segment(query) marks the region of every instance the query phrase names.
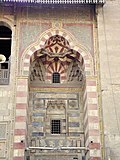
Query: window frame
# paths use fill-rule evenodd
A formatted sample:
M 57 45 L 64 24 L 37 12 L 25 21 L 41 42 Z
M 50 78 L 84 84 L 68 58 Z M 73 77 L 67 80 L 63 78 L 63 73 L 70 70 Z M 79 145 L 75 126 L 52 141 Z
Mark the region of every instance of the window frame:
M 10 61 L 11 61 L 10 59 L 12 51 L 13 34 L 13 30 L 12 29 L 8 24 L 4 22 L 0 22 L 0 43 L 1 45 L 4 41 L 4 45 L 0 48 L 2 48 L 1 50 L 1 55 L 3 54 L 6 58 L 6 60 L 1 63 L 0 64 L 0 74 L 1 72 L 0 81 L 0 85 L 9 85 L 10 83 L 10 66 L 11 68 L 10 63 L 11 65 Z M 8 50 L 6 50 L 2 49 L 4 48 L 4 46 L 8 46 L 5 48 L 8 48 Z M 4 50 L 4 51 L 2 53 L 2 50 Z
M 60 73 L 58 72 L 53 72 L 52 77 L 52 83 L 54 84 L 58 83 L 59 84 L 61 80 L 60 79 Z

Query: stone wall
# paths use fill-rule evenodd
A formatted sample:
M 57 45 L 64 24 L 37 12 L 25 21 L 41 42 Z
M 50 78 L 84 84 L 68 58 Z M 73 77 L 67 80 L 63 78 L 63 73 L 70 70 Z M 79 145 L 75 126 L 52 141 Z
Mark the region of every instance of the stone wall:
M 98 36 L 99 48 L 100 68 L 101 84 L 102 104 L 103 111 L 104 129 L 105 150 L 105 159 L 112 159 L 116 160 L 120 159 L 120 148 L 119 150 L 120 144 L 120 112 L 119 108 L 120 104 L 120 68 L 119 70 L 120 62 L 120 56 L 119 52 L 120 46 L 120 40 L 119 36 L 120 32 L 120 23 L 119 25 L 120 17 L 120 4 L 119 0 L 115 0 L 111 1 L 112 0 L 107 0 L 105 6 L 104 4 L 103 8 L 98 8 L 97 12 L 98 14 Z
M 27 146 L 27 140 L 28 136 L 27 131 L 28 115 L 27 117 L 28 105 L 28 94 L 29 96 L 28 87 L 29 83 L 28 82 L 30 59 L 35 52 L 43 47 L 46 41 L 52 36 L 57 34 L 64 37 L 68 40 L 72 49 L 79 52 L 84 61 L 85 72 L 87 77 L 86 80 L 86 87 L 84 95 L 84 120 L 86 139 L 85 146 L 90 148 L 90 152 L 88 152 L 88 157 L 97 160 L 101 160 L 100 143 L 100 137 L 98 108 L 97 93 L 97 76 L 96 65 L 97 61 L 96 56 L 97 45 L 95 43 L 96 34 L 95 30 L 94 9 L 92 6 L 87 6 L 75 7 L 75 9 L 67 7 L 62 8 L 60 7 L 55 8 L 47 7 L 33 7 L 19 7 L 15 8 L 7 6 L 0 6 L 1 10 L 0 17 L 0 21 L 8 23 L 11 28 L 13 32 L 12 42 L 11 61 L 10 80 L 10 84 L 7 86 L 1 86 L 1 101 L 2 105 L 6 100 L 6 104 L 2 110 L 0 117 L 2 127 L 6 127 L 5 131 L 1 134 L 2 139 L 0 140 L 1 144 L 1 148 L 3 149 L 1 158 L 5 159 L 23 160 L 25 155 L 24 151 Z M 75 134 L 77 134 L 77 127 L 72 128 L 74 120 L 69 124 L 71 125 L 70 129 L 71 131 L 76 130 Z M 71 119 L 75 116 L 70 111 Z M 74 123 L 74 126 L 79 124 L 77 119 L 77 123 Z M 68 99 L 69 104 L 71 99 Z M 7 92 L 3 91 L 7 89 Z M 49 88 L 44 88 L 47 90 Z
M 16 39 L 15 30 L 13 22 L 13 15 L 9 13 L 11 13 L 11 8 L 10 10 L 8 9 L 6 13 L 3 10 L 2 6 L 0 4 L 0 25 L 4 25 L 3 24 L 8 27 L 12 30 L 12 39 L 13 41 L 11 51 L 12 52 L 11 57 L 10 74 L 9 85 L 0 85 L 0 158 L 1 160 L 6 159 L 10 159 L 10 157 L 13 157 L 13 152 L 10 151 L 13 150 L 14 146 L 13 147 L 14 131 L 15 112 L 14 109 L 15 109 L 15 105 L 16 83 L 16 65 L 17 57 L 15 56 L 16 54 Z M 13 71 L 14 69 L 14 73 Z

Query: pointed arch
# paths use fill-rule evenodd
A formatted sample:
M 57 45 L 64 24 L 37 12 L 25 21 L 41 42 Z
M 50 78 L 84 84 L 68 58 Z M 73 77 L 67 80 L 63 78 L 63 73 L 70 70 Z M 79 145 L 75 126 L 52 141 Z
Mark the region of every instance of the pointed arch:
M 84 120 L 85 138 L 85 145 L 91 150 L 86 154 L 90 154 L 88 156 L 92 158 L 98 156 L 96 157 L 100 158 L 100 138 L 99 121 L 98 108 L 98 104 L 97 85 L 97 81 L 96 76 L 86 78 L 86 83 L 84 88 L 82 89 L 84 90 L 83 97 Z M 70 46 L 71 49 L 80 54 L 79 60 L 82 59 L 84 60 L 84 63 L 86 75 L 93 75 L 93 59 L 89 51 L 84 47 L 78 44 L 78 43 L 74 37 L 73 35 L 72 35 L 68 32 L 64 30 L 54 30 L 52 29 L 47 31 L 42 34 L 41 35 L 36 42 L 29 46 L 24 52 L 22 56 L 20 69 L 21 71 L 21 75 L 26 77 L 27 78 L 23 77 L 20 79 L 18 79 L 18 89 L 17 93 L 19 93 L 19 88 L 22 87 L 23 89 L 23 83 L 25 87 L 25 89 L 28 88 L 28 78 L 29 74 L 30 58 L 32 58 L 34 59 L 37 52 L 38 51 L 39 51 L 43 48 L 45 43 L 51 36 L 58 35 L 62 36 L 69 42 Z M 21 98 L 20 96 L 16 97 L 25 103 L 24 104 L 26 107 L 28 104 L 28 98 L 27 100 L 28 91 L 25 90 L 26 96 Z M 23 108 L 23 104 L 19 104 L 19 102 L 17 102 L 16 104 L 16 108 L 17 107 L 21 105 Z M 93 151 L 95 148 L 96 152 L 94 154 Z M 16 126 L 18 126 L 17 120 L 16 122 Z M 92 147 L 91 145 L 91 141 L 93 141 Z M 96 145 L 99 148 L 97 149 L 96 150 Z M 27 109 L 24 110 L 27 111 Z M 25 124 L 22 122 L 21 122 L 21 123 Z M 96 132 L 95 133 L 95 134 L 92 133 Z
M 14 29 L 14 21 L 6 17 L 2 18 L 0 20 L 0 25 L 6 26 L 7 27 L 13 31 Z

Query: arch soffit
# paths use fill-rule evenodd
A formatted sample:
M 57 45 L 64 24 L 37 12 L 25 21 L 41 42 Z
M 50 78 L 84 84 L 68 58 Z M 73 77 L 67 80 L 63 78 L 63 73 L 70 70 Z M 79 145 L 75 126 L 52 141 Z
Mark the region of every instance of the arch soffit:
M 23 73 L 24 69 L 24 67 L 28 66 L 29 68 L 30 62 L 30 57 L 37 51 L 43 48 L 44 48 L 44 47 L 46 40 L 47 40 L 51 37 L 57 35 L 62 36 L 69 42 L 70 46 L 70 48 L 80 53 L 81 57 L 82 58 L 84 59 L 85 71 L 89 70 L 90 71 L 91 69 L 91 75 L 93 72 L 93 58 L 89 51 L 83 46 L 77 43 L 77 41 L 73 35 L 67 31 L 65 30 L 55 30 L 51 29 L 53 30 L 49 30 L 41 34 L 41 35 L 36 42 L 32 44 L 27 48 L 26 49 L 23 53 L 20 63 L 20 68 Z M 27 70 L 29 70 L 28 67 Z M 20 74 L 24 75 L 22 73 Z

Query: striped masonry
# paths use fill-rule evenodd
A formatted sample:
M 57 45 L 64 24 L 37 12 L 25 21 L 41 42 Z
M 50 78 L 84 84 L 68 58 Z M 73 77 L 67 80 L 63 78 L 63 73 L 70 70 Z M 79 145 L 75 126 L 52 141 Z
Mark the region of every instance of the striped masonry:
M 46 111 L 44 106 L 43 105 L 44 102 L 39 99 L 40 98 L 35 98 L 34 100 L 31 98 L 30 97 L 29 102 L 29 108 L 30 108 L 32 112 L 31 117 L 31 122 L 33 123 L 31 123 L 34 129 L 32 133 L 32 137 L 40 136 L 44 136 L 44 132 L 43 129 L 45 125 L 45 120 L 44 122 L 45 116 Z M 32 97 L 33 97 L 34 93 L 31 93 L 31 97 Z M 38 105 L 39 107 L 39 111 L 41 112 L 38 112 Z
M 80 126 L 80 112 L 79 114 L 78 110 L 75 112 L 76 111 L 72 112 L 74 111 L 69 111 L 69 124 L 68 122 L 69 130 L 69 134 L 72 136 L 79 136 Z
M 27 49 L 27 51 L 23 53 L 21 66 L 22 74 L 23 75 L 28 76 L 29 74 L 29 68 L 30 58 L 33 62 L 36 56 L 37 52 L 37 51 L 43 48 L 44 48 L 45 44 L 45 43 L 51 36 L 58 35 L 62 36 L 69 42 L 71 49 L 72 49 L 80 53 L 79 61 L 81 62 L 83 58 L 84 60 L 84 64 L 83 68 L 85 67 L 86 74 L 89 73 L 89 74 L 91 73 L 92 75 L 93 65 L 92 58 L 90 57 L 90 53 L 89 55 L 85 52 L 83 51 L 81 52 L 80 48 L 74 44 L 72 39 L 71 36 L 70 34 L 70 36 L 66 33 L 62 31 L 56 30 L 49 32 L 44 35 L 40 40 L 36 46 L 32 46 L 29 51 Z
M 87 145 L 90 149 L 90 153 L 89 153 L 92 160 L 100 160 L 101 158 L 100 141 L 100 137 L 99 120 L 98 108 L 97 91 L 97 85 L 96 80 L 92 80 L 88 79 L 90 80 L 86 80 L 86 89 L 84 93 L 84 123 L 85 131 L 86 147 Z
M 90 149 L 90 153 L 89 151 L 90 157 L 90 159 L 96 160 L 100 160 L 101 155 L 100 150 L 100 140 L 99 120 L 97 98 L 97 87 L 96 80 L 92 79 L 87 79 L 86 82 L 86 87 L 83 98 L 84 108 L 84 126 L 85 130 L 86 146 L 88 146 Z M 44 45 L 47 39 L 54 35 L 60 35 L 64 37 L 69 43 L 71 48 L 76 51 L 80 53 L 80 59 L 83 58 L 84 60 L 84 66 L 86 74 L 86 76 L 88 75 L 92 75 L 93 71 L 93 61 L 91 55 L 86 52 L 80 50 L 78 46 L 75 45 L 70 35 L 62 31 L 56 30 L 49 32 L 41 38 L 37 45 L 37 43 L 36 42 L 36 46 L 32 46 L 30 50 L 25 51 L 23 55 L 21 65 L 22 75 L 28 76 L 29 74 L 29 67 L 30 59 L 33 54 L 34 57 L 34 53 L 42 48 L 44 48 Z M 25 95 L 24 96 L 21 103 L 27 106 Z M 19 96 L 17 99 L 17 105 L 20 104 L 21 100 Z M 18 84 L 18 91 L 22 91 L 22 84 L 20 87 Z M 23 95 L 23 93 L 18 93 L 18 95 Z M 15 122 L 18 123 L 25 123 L 23 122 Z M 21 127 L 19 130 L 23 130 Z M 22 120 L 25 118 L 21 118 Z
M 26 146 L 25 141 L 27 132 L 26 127 L 27 129 L 26 125 L 27 121 L 27 103 L 28 87 L 28 80 L 26 79 L 18 79 L 17 82 L 16 100 L 16 111 L 15 120 L 14 137 L 14 145 L 13 143 L 14 149 L 14 156 L 13 154 L 14 158 L 12 159 L 17 160 L 24 160 L 24 154 L 25 144 Z

